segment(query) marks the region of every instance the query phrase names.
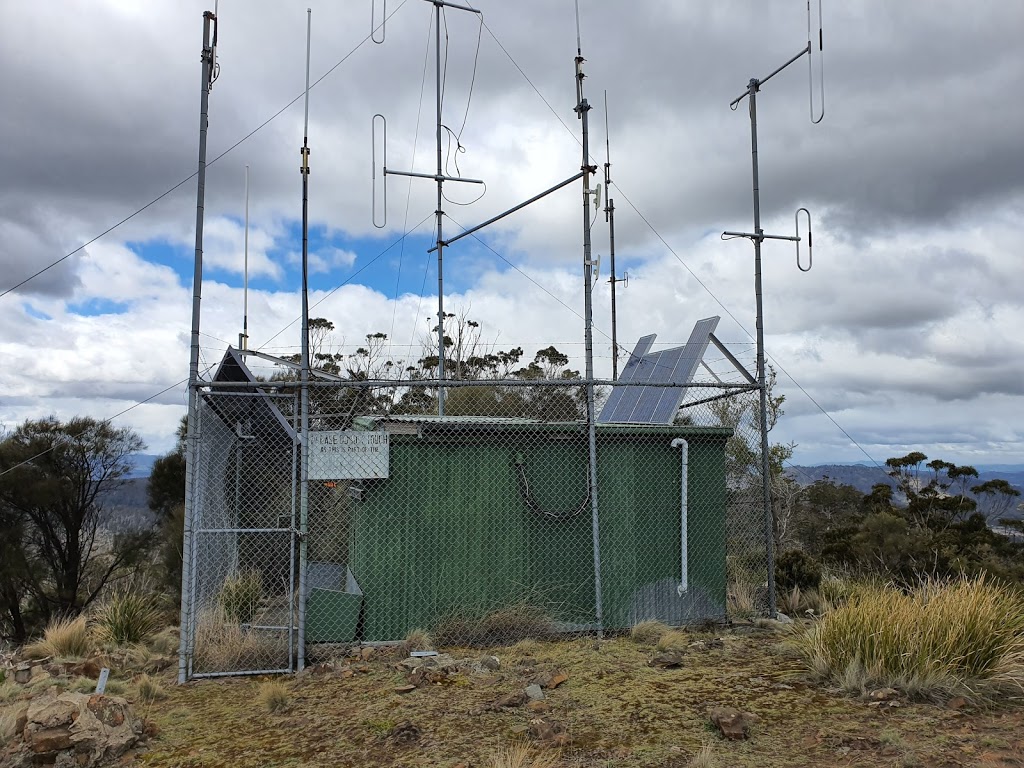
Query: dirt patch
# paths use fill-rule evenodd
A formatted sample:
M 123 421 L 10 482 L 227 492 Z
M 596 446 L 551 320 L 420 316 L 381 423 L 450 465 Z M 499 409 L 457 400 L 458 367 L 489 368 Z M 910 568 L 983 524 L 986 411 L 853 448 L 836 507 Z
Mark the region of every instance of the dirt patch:
M 254 702 L 259 679 L 206 680 L 168 688 L 168 697 L 147 707 L 145 714 L 159 729 L 146 754 L 136 755 L 135 764 L 163 768 L 208 768 L 258 766 L 486 766 L 495 753 L 517 739 L 541 749 L 560 749 L 560 765 L 582 768 L 662 768 L 684 766 L 710 742 L 716 766 L 1024 766 L 1024 713 L 1020 710 L 983 711 L 901 701 L 899 707 L 883 707 L 814 685 L 798 660 L 779 647 L 780 635 L 693 634 L 694 647 L 677 666 L 651 666 L 651 652 L 625 638 L 596 642 L 593 638 L 490 649 L 501 661 L 499 669 L 464 672 L 399 693 L 408 683 L 409 671 L 385 653 L 375 654 L 357 674 L 344 674 L 345 666 L 299 678 L 287 678 L 290 706 L 281 714 L 268 714 Z M 745 740 L 725 741 L 710 723 L 707 712 L 716 707 L 731 707 L 756 716 Z M 502 697 L 518 698 L 523 689 L 553 669 L 566 679 L 544 691 L 543 715 L 525 706 L 493 706 Z

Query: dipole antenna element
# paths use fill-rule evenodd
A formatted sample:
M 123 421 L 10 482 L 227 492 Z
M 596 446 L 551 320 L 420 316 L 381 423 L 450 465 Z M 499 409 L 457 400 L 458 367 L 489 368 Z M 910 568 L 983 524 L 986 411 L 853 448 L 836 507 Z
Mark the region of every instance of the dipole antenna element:
M 437 327 L 438 359 L 438 415 L 444 417 L 445 391 L 443 384 L 445 377 L 445 349 L 443 292 L 443 250 L 447 244 L 443 236 L 443 185 L 445 181 L 479 184 L 485 184 L 482 180 L 449 176 L 444 173 L 442 137 L 442 93 L 441 29 L 443 8 L 451 8 L 474 13 L 482 16 L 482 12 L 472 7 L 442 0 L 424 0 L 434 5 L 435 17 L 436 133 L 436 173 L 432 174 L 409 171 L 397 171 L 388 169 L 386 165 L 386 120 L 383 115 L 378 114 L 373 117 L 373 224 L 379 228 L 386 226 L 387 176 L 392 175 L 431 179 L 435 181 L 437 188 L 436 227 L 436 239 L 434 248 L 437 252 L 438 276 L 438 323 Z M 377 170 L 377 156 L 376 139 L 379 129 L 381 136 L 382 199 L 378 213 Z
M 735 110 L 744 98 L 749 99 L 749 113 L 751 129 L 753 232 L 726 231 L 722 235 L 722 239 L 743 238 L 750 239 L 754 247 L 754 273 L 756 316 L 756 351 L 757 381 L 760 400 L 761 474 L 764 515 L 764 533 L 768 581 L 769 613 L 773 618 L 776 614 L 776 603 L 774 569 L 774 524 L 771 497 L 767 417 L 767 389 L 765 365 L 761 253 L 761 246 L 764 240 L 786 240 L 796 243 L 797 266 L 802 271 L 809 271 L 812 266 L 811 216 L 806 207 L 796 210 L 796 235 L 766 235 L 761 226 L 757 132 L 756 94 L 765 83 L 806 54 L 809 62 L 808 72 L 810 121 L 816 125 L 824 118 L 824 92 L 822 59 L 823 41 L 821 11 L 821 0 L 817 1 L 818 39 L 817 53 L 819 89 L 819 102 L 816 109 L 814 101 L 814 47 L 811 36 L 812 22 L 812 2 L 807 0 L 807 42 L 805 47 L 782 65 L 763 78 L 750 78 L 745 91 L 730 103 L 730 109 Z M 800 212 L 806 215 L 808 263 L 804 268 L 800 255 Z

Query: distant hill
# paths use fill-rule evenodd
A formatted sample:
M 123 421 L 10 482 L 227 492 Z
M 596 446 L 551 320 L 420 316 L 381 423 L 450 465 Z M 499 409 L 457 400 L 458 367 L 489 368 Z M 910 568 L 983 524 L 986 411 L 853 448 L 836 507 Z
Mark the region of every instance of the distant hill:
M 850 485 L 863 494 L 868 494 L 874 485 L 883 483 L 895 488 L 895 480 L 887 475 L 884 469 L 876 466 L 827 464 L 814 466 L 789 466 L 785 472 L 789 477 L 802 486 L 806 486 L 825 478 L 837 484 Z M 993 479 L 1004 479 L 1023 494 L 1020 500 L 1024 500 L 1024 468 L 1020 465 L 998 465 L 1007 467 L 1005 471 L 993 471 L 991 467 L 979 468 L 978 483 Z M 1019 511 L 1013 510 L 1006 515 L 1009 517 L 1023 517 Z
M 109 530 L 116 531 L 152 526 L 156 521 L 154 514 L 149 510 L 147 500 L 147 491 L 148 477 L 127 479 L 104 495 L 102 500 L 103 508 L 102 525 Z

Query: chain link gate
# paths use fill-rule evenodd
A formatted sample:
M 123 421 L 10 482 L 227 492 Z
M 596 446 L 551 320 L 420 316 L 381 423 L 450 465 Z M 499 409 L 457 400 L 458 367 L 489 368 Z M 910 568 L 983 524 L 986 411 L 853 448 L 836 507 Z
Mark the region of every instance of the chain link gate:
M 766 523 L 761 493 L 758 390 L 748 384 L 687 384 L 672 424 L 595 423 L 596 483 L 591 481 L 585 381 L 577 380 L 446 382 L 446 416 L 437 417 L 437 382 L 310 382 L 307 515 L 298 510 L 300 468 L 296 382 L 233 384 L 230 392 L 215 388 L 201 397 L 200 444 L 194 491 L 193 543 L 187 591 L 188 677 L 295 670 L 309 657 L 331 654 L 335 645 L 400 641 L 420 629 L 441 646 L 498 645 L 526 637 L 625 631 L 644 620 L 677 625 L 755 616 L 768 611 Z M 610 394 L 609 382 L 595 382 L 599 414 Z
M 299 449 L 295 427 L 296 399 L 293 395 L 273 395 L 258 391 L 213 391 L 200 394 L 197 423 L 199 439 L 196 468 L 188 473 L 192 487 L 192 519 L 186 521 L 186 536 L 192 535 L 184 592 L 187 677 L 285 672 L 294 670 L 297 592 L 296 528 Z

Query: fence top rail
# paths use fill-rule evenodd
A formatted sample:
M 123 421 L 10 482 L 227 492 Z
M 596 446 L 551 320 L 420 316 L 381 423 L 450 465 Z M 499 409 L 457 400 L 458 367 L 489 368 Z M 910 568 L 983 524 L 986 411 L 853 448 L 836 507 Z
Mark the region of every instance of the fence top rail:
M 626 382 L 603 379 L 581 379 L 505 379 L 449 380 L 428 379 L 418 380 L 376 380 L 308 381 L 309 388 L 393 389 L 398 388 L 434 388 L 441 386 L 446 388 L 535 387 L 582 387 L 587 385 L 625 387 L 658 387 L 684 389 L 710 389 L 741 392 L 758 390 L 758 385 L 746 383 L 706 382 L 690 382 L 686 383 L 653 381 L 637 382 Z M 259 393 L 269 396 L 283 396 L 278 390 L 299 388 L 300 381 L 264 381 L 250 382 L 197 381 L 197 388 L 234 391 L 240 394 Z

